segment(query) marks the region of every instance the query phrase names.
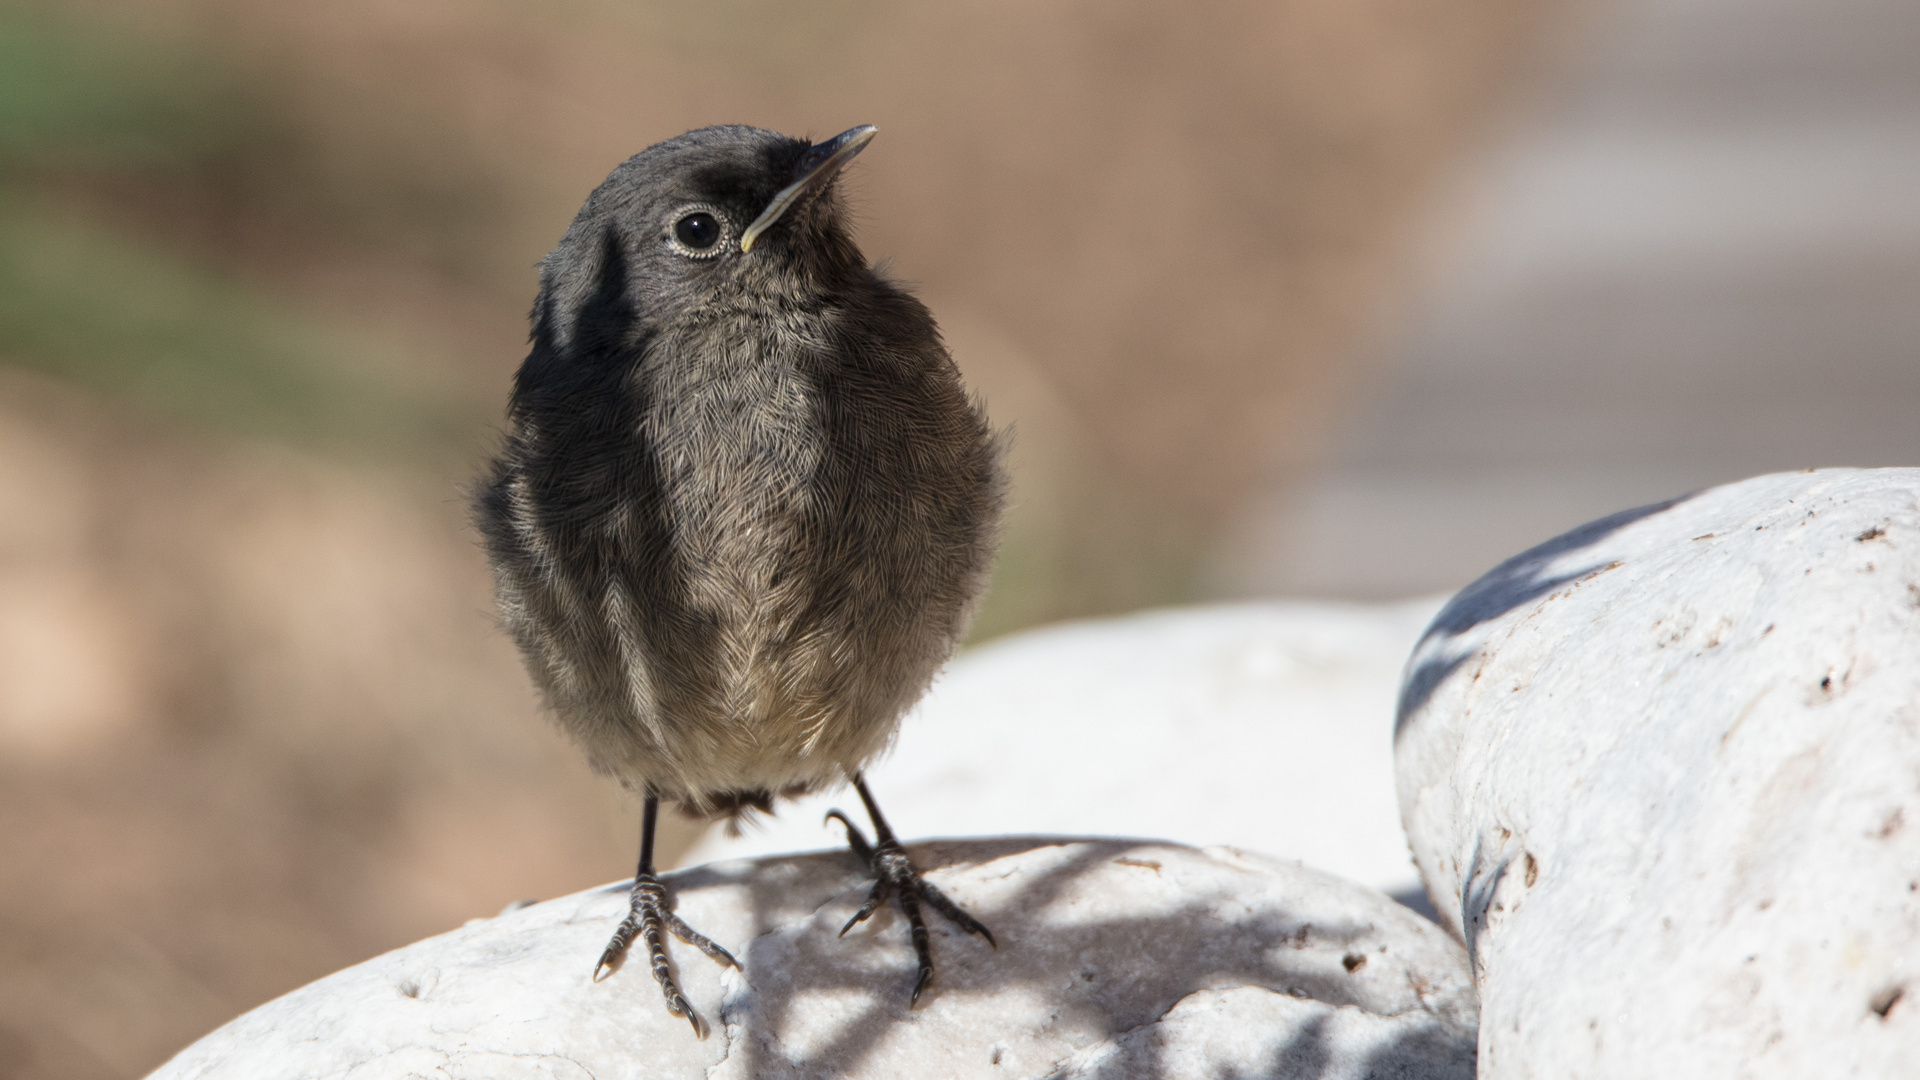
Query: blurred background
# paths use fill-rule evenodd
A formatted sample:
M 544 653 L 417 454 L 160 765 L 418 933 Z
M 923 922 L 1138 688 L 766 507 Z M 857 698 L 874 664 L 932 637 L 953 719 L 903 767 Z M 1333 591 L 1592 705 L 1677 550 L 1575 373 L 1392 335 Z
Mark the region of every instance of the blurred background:
M 1749 474 L 1816 464 L 1920 464 L 1920 7 L 1905 0 L 1070 0 L 956 3 L 351 0 L 301 5 L 252 0 L 0 1 L 0 1078 L 133 1078 L 234 1014 L 329 971 L 528 897 L 552 897 L 629 873 L 635 816 L 542 721 L 512 649 L 497 632 L 462 490 L 494 441 L 543 255 L 603 175 L 645 144 L 709 122 L 748 122 L 815 137 L 874 122 L 884 133 L 849 176 L 866 250 L 920 290 L 998 423 L 1015 425 L 1015 503 L 976 641 L 1043 622 L 1193 600 L 1280 596 L 1385 599 L 1449 591 L 1518 549 L 1605 512 Z

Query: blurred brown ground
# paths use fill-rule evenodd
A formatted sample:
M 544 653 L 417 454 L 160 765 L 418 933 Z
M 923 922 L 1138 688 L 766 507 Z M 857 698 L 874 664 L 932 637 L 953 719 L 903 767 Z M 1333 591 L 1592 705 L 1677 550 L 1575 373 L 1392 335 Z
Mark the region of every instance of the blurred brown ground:
M 333 4 L 123 0 L 89 6 L 5 9 L 221 73 L 216 108 L 187 153 L 103 158 L 73 147 L 7 160 L 0 193 L 23 209 L 0 236 L 33 297 L 84 235 L 181 260 L 214 284 L 156 296 L 214 296 L 197 322 L 224 324 L 229 285 L 306 329 L 257 331 L 318 367 L 248 368 L 252 337 L 223 340 L 237 367 L 194 369 L 194 346 L 113 367 L 62 336 L 87 319 L 117 326 L 126 288 L 81 265 L 74 316 L 0 315 L 0 951 L 0 1077 L 135 1077 L 234 1013 L 341 966 L 531 896 L 551 896 L 620 876 L 633 856 L 630 812 L 542 721 L 511 648 L 497 633 L 459 490 L 485 450 L 522 345 L 535 263 L 606 171 L 642 145 L 701 124 L 736 121 L 819 135 L 874 122 L 884 134 L 851 177 L 866 250 L 918 286 L 997 421 L 1017 426 L 1015 509 L 980 634 L 1189 596 L 1200 551 L 1248 488 L 1313 449 L 1334 419 L 1358 333 L 1395 287 L 1421 203 L 1518 67 L 1544 8 L 1518 0 L 1326 0 L 917 5 L 722 0 L 704 5 L 346 0 Z

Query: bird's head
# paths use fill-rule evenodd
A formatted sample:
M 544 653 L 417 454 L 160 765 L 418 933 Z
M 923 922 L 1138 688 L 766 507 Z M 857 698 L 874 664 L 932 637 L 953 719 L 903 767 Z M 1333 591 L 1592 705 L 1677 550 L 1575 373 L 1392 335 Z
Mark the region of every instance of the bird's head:
M 865 270 L 864 258 L 852 240 L 836 181 L 841 170 L 878 131 L 862 125 L 818 144 L 745 125 L 702 128 L 649 147 L 622 164 L 589 197 L 560 244 L 542 263 L 542 313 L 563 336 L 582 306 L 607 287 L 610 272 L 618 274 L 640 320 L 669 319 L 732 305 L 761 308 L 806 300 Z

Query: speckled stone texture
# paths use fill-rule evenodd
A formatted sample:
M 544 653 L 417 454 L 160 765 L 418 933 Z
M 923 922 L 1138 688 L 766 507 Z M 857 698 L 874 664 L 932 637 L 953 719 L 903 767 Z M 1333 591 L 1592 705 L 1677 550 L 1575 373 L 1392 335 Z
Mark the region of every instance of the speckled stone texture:
M 1403 821 L 1436 907 L 1467 941 L 1481 995 L 1480 1076 L 1491 1078 L 1903 1077 L 1920 1075 L 1920 469 L 1829 470 L 1761 477 L 1598 521 L 1505 562 L 1444 608 L 1407 665 L 1395 752 Z
M 935 920 L 933 945 L 940 978 L 916 1011 L 906 1008 L 913 967 L 902 918 L 889 911 L 839 939 L 835 935 L 866 893 L 867 881 L 851 855 L 822 854 L 715 864 L 668 876 L 680 913 L 743 959 L 744 979 L 680 944 L 672 952 L 688 995 L 715 1027 L 705 1042 L 665 1011 L 645 964 L 632 961 L 597 985 L 588 973 L 626 905 L 619 885 L 565 897 L 482 921 L 348 968 L 253 1011 L 191 1046 L 153 1075 L 163 1079 L 379 1078 L 764 1077 L 1239 1077 L 1461 1080 L 1473 1076 L 1474 1006 L 1462 949 L 1440 929 L 1379 893 L 1294 864 L 1226 849 L 1111 840 L 1008 838 L 915 844 L 910 850 L 931 879 L 995 930 L 998 950 Z

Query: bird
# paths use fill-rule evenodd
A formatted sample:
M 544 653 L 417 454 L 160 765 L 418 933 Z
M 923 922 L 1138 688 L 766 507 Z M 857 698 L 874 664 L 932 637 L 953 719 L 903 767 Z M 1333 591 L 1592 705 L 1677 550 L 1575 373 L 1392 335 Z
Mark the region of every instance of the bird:
M 734 968 L 734 956 L 676 916 L 653 861 L 660 804 L 731 825 L 784 799 L 850 781 L 874 829 L 873 842 L 841 811 L 832 812 L 875 884 L 841 936 L 892 898 L 904 912 L 918 965 L 909 1010 L 934 979 L 923 905 L 998 948 L 989 930 L 922 877 L 882 815 L 863 775 L 967 632 L 990 572 L 1006 486 L 1003 438 L 968 391 L 927 307 L 860 252 L 839 178 L 878 130 L 865 124 L 818 143 L 740 124 L 706 127 L 651 145 L 618 166 L 590 195 L 541 269 L 527 356 L 513 379 L 500 450 L 473 490 L 473 515 L 493 572 L 498 611 L 548 709 L 595 769 L 641 797 L 640 854 L 627 914 L 593 970 L 597 982 L 641 939 L 668 1010 L 704 1037 L 706 1024 L 681 991 L 668 960 L 665 931 Z

